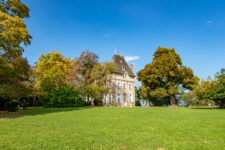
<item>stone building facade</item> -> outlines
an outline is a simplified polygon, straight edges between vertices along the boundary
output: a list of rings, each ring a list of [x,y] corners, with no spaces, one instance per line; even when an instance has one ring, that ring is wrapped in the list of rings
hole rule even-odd
[[[116,68],[115,72],[113,73],[111,77],[112,83],[112,88],[110,94],[104,96],[103,101],[103,105],[107,105],[124,106],[135,106],[135,76],[133,72],[133,65],[132,65],[129,67],[126,61],[123,56],[116,54],[115,54],[112,59],[111,61],[112,61]]]

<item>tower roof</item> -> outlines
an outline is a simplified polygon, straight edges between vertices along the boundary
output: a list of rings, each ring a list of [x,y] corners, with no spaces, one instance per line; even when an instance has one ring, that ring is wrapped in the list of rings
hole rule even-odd
[[[120,74],[124,74],[124,72],[126,72],[130,75],[129,76],[135,77],[134,73],[132,72],[130,67],[128,65],[126,61],[123,56],[116,54],[115,54],[112,59],[112,61],[116,68],[116,71],[115,72]]]

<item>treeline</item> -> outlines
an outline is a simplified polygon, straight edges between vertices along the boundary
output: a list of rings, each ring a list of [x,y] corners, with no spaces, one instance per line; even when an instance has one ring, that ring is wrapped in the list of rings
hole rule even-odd
[[[206,105],[210,104],[219,106],[221,108],[225,108],[225,69],[221,69],[221,71],[216,74],[214,79],[209,78],[206,80],[201,80],[193,73],[192,69],[183,65],[180,55],[176,53],[174,48],[171,49],[162,47],[158,47],[153,56],[154,57],[151,63],[146,65],[144,68],[137,73],[138,80],[143,84],[136,91],[137,99],[144,99],[148,101],[153,105],[161,106],[176,105],[180,104],[188,106],[191,105]]]
[[[59,52],[54,51],[45,55],[41,55],[39,59],[34,67],[33,72],[33,81],[34,87],[33,91],[36,91],[40,97],[41,104],[47,107],[62,107],[81,106],[93,104],[97,105],[101,105],[101,101],[102,97],[110,92],[111,78],[110,74],[114,71],[115,67],[111,62],[107,62],[101,63],[98,61],[98,57],[95,53],[87,51],[81,53],[80,57],[74,59],[70,59],[65,57]]]
[[[111,62],[107,62],[101,63],[98,61],[98,57],[95,53],[87,51],[81,53],[80,57],[73,59],[68,58],[63,56],[60,52],[53,51],[46,54],[41,55],[37,62],[36,61],[35,66],[29,67],[27,74],[27,78],[20,82],[23,86],[23,87],[15,85],[11,88],[11,84],[9,84],[5,81],[4,88],[1,88],[1,109],[7,109],[10,111],[16,111],[20,105],[25,108],[28,106],[61,107],[78,107],[88,105],[102,105],[102,96],[103,96],[110,92],[111,78],[110,74],[114,71],[115,67]],[[9,77],[6,78],[10,79]]]
[[[27,59],[22,56],[24,50],[21,45],[28,46],[31,42],[32,36],[29,34],[23,19],[29,17],[29,8],[19,0],[7,0],[5,1],[0,1],[0,110],[16,111],[20,105],[25,109],[28,106],[38,106],[42,105],[46,107],[60,107],[83,106],[92,103],[96,105],[101,105],[101,96],[102,96],[110,91],[110,74],[115,68],[111,62],[100,63],[96,54],[88,51],[82,52],[80,57],[74,59],[66,58],[59,52],[53,51],[41,56],[35,64],[35,66],[29,66]]]
[[[32,68],[28,63],[27,59],[22,56],[24,50],[21,45],[28,46],[31,42],[32,36],[29,34],[23,19],[29,17],[29,8],[19,0],[6,0],[0,2],[0,110],[16,111],[20,105],[25,109],[28,106],[60,107],[83,106],[92,104],[95,105],[101,105],[101,98],[112,90],[111,78],[110,74],[116,69],[111,62],[100,63],[97,54],[88,51],[82,52],[79,57],[72,59],[65,57],[59,52],[53,51],[41,56]],[[211,103],[225,109],[225,69],[221,69],[221,71],[217,73],[213,79],[201,80],[193,73],[192,69],[183,65],[181,58],[176,52],[174,48],[170,49],[168,48],[160,47],[155,51],[153,60],[137,73],[137,78],[142,84],[140,88],[136,90],[136,99],[143,99],[147,100],[153,105],[161,106],[164,105],[176,105],[183,101],[188,105],[199,104],[203,103],[206,104]],[[135,105],[141,105],[137,100]]]

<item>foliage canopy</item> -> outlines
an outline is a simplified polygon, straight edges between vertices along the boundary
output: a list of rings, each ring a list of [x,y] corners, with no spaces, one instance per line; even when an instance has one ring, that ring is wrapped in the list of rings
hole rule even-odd
[[[214,80],[210,79],[210,78],[206,80],[202,80],[200,84],[196,89],[195,91],[196,95],[199,100],[213,100],[216,104],[220,106],[220,108],[225,108],[225,70],[224,67],[221,71],[216,74]]]
[[[24,50],[22,44],[26,46],[30,44],[31,36],[28,31],[24,22],[23,18],[29,17],[29,8],[23,3],[19,0],[8,0],[4,1],[0,0],[0,94],[5,96],[9,98],[1,98],[0,101],[5,101],[3,100],[9,99],[16,98],[17,100],[25,96],[29,93],[28,89],[26,85],[30,78],[31,70],[29,65],[27,59],[22,57],[22,53]]]
[[[151,99],[168,98],[170,99],[170,104],[172,105],[176,103],[175,100],[175,95],[179,93],[179,89],[178,91],[179,86],[181,86],[186,89],[193,90],[195,85],[198,84],[198,77],[194,76],[192,69],[187,67],[183,66],[181,59],[181,58],[176,52],[174,48],[171,49],[162,47],[158,47],[153,56],[154,56],[152,63],[148,64],[141,70],[137,73],[138,77],[138,80],[141,81],[141,82],[143,86],[141,90],[143,91],[143,97],[144,97],[150,100]]]

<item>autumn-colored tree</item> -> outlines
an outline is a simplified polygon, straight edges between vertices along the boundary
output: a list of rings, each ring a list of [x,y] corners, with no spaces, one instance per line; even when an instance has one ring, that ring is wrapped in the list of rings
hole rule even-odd
[[[67,76],[67,84],[70,85],[80,88],[80,90],[83,96],[86,97],[89,102],[91,102],[91,99],[96,98],[99,93],[99,87],[94,87],[94,79],[92,76],[94,68],[97,64],[99,64],[98,60],[98,56],[94,53],[87,50],[87,51],[82,52],[80,56],[76,58],[75,59],[72,64],[74,64],[69,68]]]
[[[13,97],[18,99],[25,96],[26,90],[27,88],[25,84],[27,83],[25,82],[29,82],[30,72],[31,70],[29,65],[26,59],[20,58],[22,57],[18,57],[17,56],[16,61],[12,61],[11,63],[8,63],[8,61],[4,61],[4,59],[1,60],[0,75],[0,91],[2,91],[1,93],[7,92],[5,93],[7,93]]]
[[[29,8],[23,3],[19,0],[6,0],[4,1],[0,0],[0,90],[1,94],[11,96],[9,97],[19,99],[27,94],[26,89],[27,89],[25,85],[29,80],[30,71],[30,67],[26,59],[22,57],[23,47],[20,45],[22,44],[26,46],[30,44],[31,35],[28,32],[25,24],[22,18],[29,17]]]
[[[115,70],[115,66],[110,62],[100,63],[98,61],[98,55],[92,52],[88,51],[85,51],[81,53],[80,57],[76,58],[75,59],[72,63],[73,64],[70,68],[67,75],[67,83],[68,85],[72,85],[81,89],[82,94],[86,97],[87,97],[88,101],[100,99],[103,95],[108,93],[110,90],[111,82],[111,78],[110,74]]]
[[[98,89],[98,92],[97,90],[95,95],[93,95],[96,99],[100,97],[100,99],[105,95],[112,91],[112,78],[111,73],[115,71],[115,67],[112,62],[105,62],[103,63],[99,63],[95,65],[93,70],[91,74],[91,80],[95,82],[89,85],[92,85],[94,89]]]
[[[141,70],[137,73],[138,77],[138,80],[142,82],[143,88],[145,92],[144,96],[148,98],[149,100],[152,99],[160,99],[165,98],[170,100],[170,104],[172,105],[176,104],[175,97],[175,95],[179,93],[178,87],[181,86],[186,89],[188,89],[192,90],[199,80],[198,77],[194,76],[192,69],[187,67],[183,66],[180,56],[177,54],[174,48],[171,49],[162,47],[158,47],[153,56],[154,56],[152,63],[148,64]]]
[[[59,52],[52,51],[52,52],[46,54],[41,55],[36,63],[35,69],[34,70],[36,81],[36,88],[43,92],[50,92],[50,91],[58,89],[66,85],[66,74],[71,64],[71,62],[69,58],[66,58]]]
[[[23,51],[23,47],[20,45],[22,44],[26,46],[30,44],[31,35],[29,34],[25,24],[23,18],[29,17],[29,8],[23,3],[19,0],[9,0],[5,1],[0,1],[0,50],[1,54],[5,54],[2,57],[10,59],[11,54],[13,56],[17,55],[21,56]]]
[[[195,90],[195,93],[199,101],[200,100],[208,100],[208,101],[212,100],[221,108],[225,108],[225,69],[221,69],[221,71],[216,74],[214,79],[209,78],[206,80],[202,80],[199,85]]]
[[[75,58],[74,64],[73,65],[70,69],[69,75],[68,77],[69,81],[76,81],[76,86],[84,86],[92,84],[94,81],[94,80],[91,76],[92,73],[94,69],[95,65],[99,64],[98,60],[99,56],[94,53],[87,50],[81,53],[80,57]]]
[[[209,91],[214,85],[215,87],[216,82],[210,77],[208,77],[208,78],[204,80],[203,78],[201,81],[200,80],[198,87],[197,85],[194,91],[194,95],[196,95],[196,102],[200,101],[198,100],[204,101],[202,100],[207,101],[211,100],[209,99],[210,95],[209,96]]]

